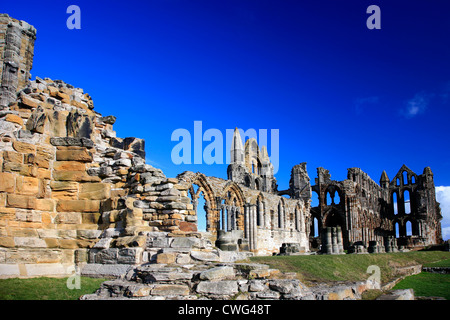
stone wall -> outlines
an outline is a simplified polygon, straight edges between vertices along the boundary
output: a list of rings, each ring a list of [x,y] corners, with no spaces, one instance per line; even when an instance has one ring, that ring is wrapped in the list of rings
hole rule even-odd
[[[162,230],[183,231],[184,211],[190,204],[182,185],[177,187],[178,179],[167,179],[161,171],[145,163],[144,141],[136,138],[117,138],[113,128],[115,117],[111,116],[104,117],[93,110],[93,102],[89,94],[62,81],[37,78],[17,93],[17,99],[0,112],[0,265],[2,276],[31,276],[67,273],[68,268],[79,262],[87,261],[88,251],[106,234],[124,238],[121,245],[130,237],[146,231]]]

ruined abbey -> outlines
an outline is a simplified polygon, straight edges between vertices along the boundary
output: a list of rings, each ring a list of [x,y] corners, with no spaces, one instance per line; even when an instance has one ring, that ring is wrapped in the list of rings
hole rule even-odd
[[[403,165],[392,179],[383,171],[378,184],[359,168],[350,168],[345,181],[333,181],[328,170],[319,167],[313,182],[308,175],[305,162],[292,167],[289,189],[279,190],[266,147],[258,145],[255,139],[242,140],[238,129],[234,133],[226,179],[206,176],[202,173],[184,172],[168,179],[161,170],[145,163],[145,142],[133,137],[119,138],[113,128],[116,117],[95,112],[93,100],[89,94],[62,81],[36,77],[30,81],[36,35],[35,27],[2,14],[0,21],[0,277],[24,277],[71,274],[70,267],[82,267],[86,275],[115,266],[114,272],[125,271],[131,266],[154,263],[167,264],[188,264],[194,261],[234,261],[250,255],[301,254],[321,253],[327,254],[392,252],[442,243],[440,206],[436,199],[432,170],[427,166],[420,175]],[[206,232],[197,232],[199,198],[204,197],[204,211],[206,215]],[[311,207],[311,198],[318,196],[318,206]],[[182,296],[187,288],[176,288]],[[141,270],[139,274],[143,277],[150,271]],[[203,281],[199,287],[207,286]]]

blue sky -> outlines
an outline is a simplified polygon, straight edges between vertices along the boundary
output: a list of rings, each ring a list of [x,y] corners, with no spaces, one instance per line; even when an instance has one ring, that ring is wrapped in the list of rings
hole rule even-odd
[[[3,1],[0,11],[34,25],[38,31],[32,75],[63,80],[88,92],[94,99],[95,110],[104,115],[114,115],[118,118],[114,127],[119,137],[133,136],[146,139],[147,162],[162,169],[167,176],[172,177],[186,170],[198,171],[226,179],[226,164],[174,165],[171,159],[171,150],[177,143],[170,140],[173,131],[181,127],[193,133],[194,121],[202,121],[203,132],[211,128],[220,130],[225,136],[226,129],[279,129],[279,170],[277,176],[280,190],[288,188],[291,167],[305,161],[312,181],[316,176],[316,167],[328,168],[334,180],[344,180],[349,167],[359,167],[378,183],[383,169],[391,179],[404,164],[417,173],[422,173],[424,167],[431,166],[437,186],[450,186],[450,157],[448,120],[450,116],[450,2],[446,0],[420,1],[341,1],[208,0],[186,1],[169,0],[149,1]],[[70,30],[66,27],[67,7],[74,4],[81,8],[81,30]],[[367,7],[374,4],[381,8],[381,30],[370,30],[366,27]],[[443,225],[450,235],[450,204],[446,201]],[[450,194],[450,188],[443,188],[441,199]],[[210,142],[203,142],[204,149]]]

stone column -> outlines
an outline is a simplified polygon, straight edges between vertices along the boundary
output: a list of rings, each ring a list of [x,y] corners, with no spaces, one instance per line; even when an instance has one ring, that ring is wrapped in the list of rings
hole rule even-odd
[[[337,242],[337,234],[336,227],[332,227],[334,228],[331,228],[332,238],[332,253],[335,254],[339,252]]]
[[[342,253],[344,252],[343,243],[342,229],[339,225],[337,228],[336,226],[337,232],[337,239],[338,253]]]
[[[227,206],[227,231],[230,231],[231,229],[231,215],[232,217],[231,211],[231,207],[229,206]]]
[[[249,242],[250,240],[249,223],[249,209],[247,204],[245,204],[244,207],[244,221],[245,237]]]
[[[221,219],[222,225],[221,230],[226,231],[226,210],[224,205],[222,205],[221,208],[221,213],[222,217]]]
[[[256,213],[256,205],[252,205],[251,207],[252,217],[252,224],[251,222],[252,228],[251,227],[252,233],[252,243],[253,241],[251,248],[252,250],[256,250],[257,246],[257,223],[256,218],[257,220]]]
[[[322,231],[325,231],[325,237],[326,241],[325,248],[327,254],[332,254],[332,232],[330,227],[328,227]]]

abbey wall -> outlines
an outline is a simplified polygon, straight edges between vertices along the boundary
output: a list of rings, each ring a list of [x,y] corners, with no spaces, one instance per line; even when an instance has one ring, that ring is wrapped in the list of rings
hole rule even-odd
[[[266,148],[258,146],[254,139],[243,141],[236,129],[230,153],[231,161],[227,171],[227,179],[206,176],[201,173],[185,172],[168,179],[160,169],[145,163],[145,141],[134,137],[118,138],[114,130],[115,116],[98,114],[89,94],[62,81],[43,78],[30,79],[36,30],[28,24],[3,14],[0,18],[0,69],[2,81],[0,91],[0,277],[24,277],[71,274],[73,266],[85,266],[86,273],[107,266],[127,266],[153,262],[188,264],[193,261],[234,261],[250,255],[299,254],[320,250],[324,253],[396,251],[402,246],[410,248],[439,243],[441,239],[439,204],[435,200],[433,176],[428,167],[422,175],[417,175],[404,166],[390,182],[384,172],[379,186],[358,168],[349,169],[348,180],[332,181],[327,170],[320,168],[312,186],[304,163],[292,167],[289,189],[279,191]],[[199,197],[205,198],[206,232],[198,232]],[[319,196],[319,206],[311,208],[311,196],[316,192]],[[405,199],[405,192],[409,191],[409,203]],[[314,222],[320,227],[315,235]],[[410,235],[405,226],[412,224]],[[399,229],[399,236],[394,232],[397,225]],[[403,171],[408,177],[403,181]],[[327,202],[327,193],[332,199]]]

